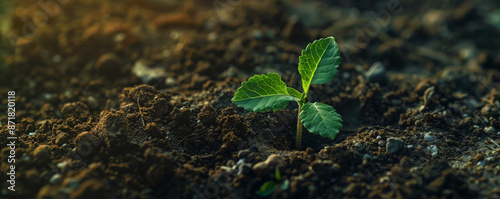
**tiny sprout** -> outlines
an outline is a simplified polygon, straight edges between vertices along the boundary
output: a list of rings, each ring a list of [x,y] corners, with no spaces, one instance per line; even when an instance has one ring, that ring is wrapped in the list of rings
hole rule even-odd
[[[333,140],[339,132],[342,120],[340,115],[329,105],[322,103],[315,102],[315,103],[308,102],[307,97],[310,85],[317,84],[325,84],[331,82],[338,72],[340,61],[338,46],[333,37],[329,37],[317,40],[307,45],[299,58],[298,70],[301,77],[303,93],[295,89],[287,86],[281,79],[280,75],[276,73],[271,73],[253,76],[243,83],[232,98],[232,102],[248,111],[258,112],[275,111],[282,110],[292,101],[297,102],[299,106],[297,124],[296,145],[296,149],[300,149],[301,143],[302,125],[304,125],[310,132]]]

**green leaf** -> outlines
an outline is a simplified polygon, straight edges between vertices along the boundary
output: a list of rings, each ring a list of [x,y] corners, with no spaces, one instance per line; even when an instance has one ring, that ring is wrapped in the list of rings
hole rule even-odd
[[[328,83],[337,75],[338,71],[337,69],[340,63],[340,57],[339,53],[338,46],[333,37],[329,37],[327,38],[319,39],[307,45],[306,49],[302,51],[302,54],[299,58],[299,65],[298,69],[301,76],[303,89],[306,96],[311,84],[324,84]]]
[[[311,133],[318,134],[323,137],[329,138],[330,139],[334,139],[339,132],[339,129],[343,127],[341,123],[342,121],[340,114],[337,113],[335,109],[329,105],[322,103],[313,103],[307,102],[302,108],[302,110],[299,116],[303,124]]]
[[[263,184],[257,192],[257,195],[264,197],[268,196],[273,193],[276,188],[276,183],[273,181],[267,181],[267,182]]]
[[[237,91],[232,99],[232,102],[243,108],[248,111],[261,112],[269,111],[271,110],[275,111],[280,110],[284,108],[288,105],[290,101],[299,101],[300,99],[289,94],[288,89],[286,85],[281,79],[280,75],[276,73],[269,73],[266,75],[256,75],[252,77],[247,81],[242,83],[242,85]]]
[[[275,176],[276,180],[280,181],[281,179],[281,177],[278,167],[276,167],[275,172]]]
[[[295,89],[291,87],[288,87],[287,90],[290,95],[299,99],[301,99],[303,97],[303,93],[301,93]]]

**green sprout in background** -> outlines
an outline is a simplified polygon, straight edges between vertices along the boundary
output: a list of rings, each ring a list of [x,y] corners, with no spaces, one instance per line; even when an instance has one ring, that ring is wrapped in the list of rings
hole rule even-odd
[[[248,111],[258,112],[275,111],[282,110],[292,101],[297,102],[299,106],[298,115],[296,141],[296,149],[300,149],[301,145],[302,125],[304,125],[310,132],[333,140],[339,132],[342,120],[340,115],[329,105],[322,103],[315,102],[315,103],[308,102],[307,97],[310,85],[317,84],[325,84],[331,82],[338,72],[340,61],[338,46],[333,37],[329,37],[317,40],[307,45],[306,49],[302,51],[302,55],[299,58],[299,64],[298,69],[301,76],[303,91],[302,93],[293,88],[286,86],[286,83],[281,80],[281,76],[276,73],[269,73],[266,75],[256,75],[243,82],[241,87],[237,91],[231,101]]]
[[[258,195],[262,197],[265,197],[271,195],[275,190],[278,186],[278,184],[281,180],[281,176],[278,167],[276,167],[275,172],[275,177],[276,181],[271,180],[264,183],[259,189],[256,193]],[[289,187],[289,180],[287,179],[281,183],[281,190],[287,190]]]

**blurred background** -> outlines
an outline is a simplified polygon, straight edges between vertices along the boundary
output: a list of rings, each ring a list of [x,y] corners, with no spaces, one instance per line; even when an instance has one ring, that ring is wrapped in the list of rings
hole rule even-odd
[[[226,77],[246,77],[253,74],[274,71],[291,75],[295,72],[301,48],[315,39],[333,35],[339,44],[342,55],[344,68],[359,67],[355,70],[366,71],[374,62],[380,62],[390,71],[431,75],[445,67],[466,65],[477,69],[494,67],[500,62],[499,51],[500,10],[497,1],[462,0],[458,1],[412,1],[408,0],[372,1],[368,0],[348,1],[325,1],[275,0],[268,1],[250,0],[190,0],[186,1],[170,0],[83,1],[63,0],[2,0],[0,5],[1,19],[1,52],[3,74],[8,74],[5,86],[18,89],[29,89],[31,94],[39,94],[43,90],[59,90],[60,83],[76,78],[79,82],[99,79],[107,83],[124,82],[134,83],[145,82],[160,88],[179,86],[189,89],[201,89],[202,83],[208,80],[220,80]]]

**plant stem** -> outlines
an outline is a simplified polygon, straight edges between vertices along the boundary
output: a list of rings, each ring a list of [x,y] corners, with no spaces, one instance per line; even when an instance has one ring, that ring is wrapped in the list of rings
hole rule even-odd
[[[299,109],[297,119],[297,125],[296,142],[296,149],[299,150],[300,150],[301,146],[301,140],[302,130],[302,126],[303,126],[300,119],[301,107],[299,104]]]

